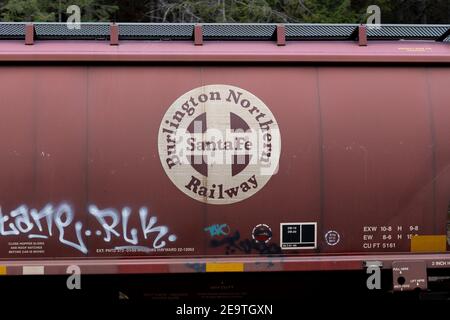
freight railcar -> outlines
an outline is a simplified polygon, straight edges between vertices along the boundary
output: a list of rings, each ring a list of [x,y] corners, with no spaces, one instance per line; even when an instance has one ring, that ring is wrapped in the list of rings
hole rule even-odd
[[[86,274],[361,270],[378,266],[393,272],[394,290],[427,289],[427,271],[434,269],[450,270],[449,236],[450,172],[450,61],[449,26],[261,24],[82,24],[79,29],[56,23],[0,23],[0,272],[7,275],[36,274],[65,274],[69,266],[76,265]]]

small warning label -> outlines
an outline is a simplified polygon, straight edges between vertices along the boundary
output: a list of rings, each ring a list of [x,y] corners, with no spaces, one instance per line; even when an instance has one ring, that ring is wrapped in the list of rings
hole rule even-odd
[[[280,223],[280,233],[281,237],[280,241],[281,245],[281,249],[315,249],[317,241],[316,236],[316,231],[317,223],[313,222],[306,223]]]

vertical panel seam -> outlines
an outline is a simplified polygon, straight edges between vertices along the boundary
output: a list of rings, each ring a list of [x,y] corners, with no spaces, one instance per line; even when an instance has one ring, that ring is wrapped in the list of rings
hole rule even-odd
[[[86,161],[85,166],[86,164],[85,175],[85,199],[84,210],[86,210],[86,220],[85,222],[88,227],[90,227],[89,220],[89,214],[88,210],[89,202],[89,192],[90,194],[89,185],[89,131],[90,133],[89,126],[89,89],[90,83],[89,79],[90,67],[86,66],[86,75],[85,108],[85,122],[86,120],[85,127],[85,137]],[[86,242],[87,248],[90,248],[90,239],[91,238],[87,237]],[[89,250],[87,254],[89,255]]]
[[[430,127],[431,140],[432,170],[432,200],[433,222],[433,231],[436,235],[438,228],[436,224],[436,220],[437,210],[436,203],[437,199],[436,192],[437,167],[436,146],[436,128],[435,128],[433,104],[431,94],[431,86],[429,76],[429,71],[430,73],[429,67],[424,67],[426,86],[426,91],[428,103],[428,111]]]
[[[39,160],[38,153],[38,103],[39,105],[38,98],[38,90],[37,86],[38,82],[37,76],[38,77],[40,67],[35,65],[34,70],[35,70],[33,80],[32,105],[33,103],[32,112],[32,129],[33,153],[32,157],[33,167],[33,205],[37,206],[37,182],[38,158]]]
[[[318,138],[319,146],[319,154],[320,176],[319,180],[320,186],[320,223],[317,232],[320,230],[322,235],[325,221],[324,216],[324,200],[325,196],[324,185],[324,156],[323,133],[323,121],[321,104],[320,87],[320,67],[316,67],[316,85],[317,101],[317,105],[319,128]],[[320,252],[321,246],[319,240],[317,245]]]

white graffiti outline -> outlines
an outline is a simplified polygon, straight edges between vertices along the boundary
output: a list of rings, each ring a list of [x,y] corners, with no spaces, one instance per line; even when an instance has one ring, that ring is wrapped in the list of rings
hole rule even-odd
[[[83,221],[75,221],[75,212],[72,206],[66,202],[62,202],[55,206],[50,203],[46,204],[42,209],[30,208],[25,205],[20,205],[9,213],[4,215],[0,205],[0,236],[17,236],[26,235],[30,239],[48,239],[53,237],[53,225],[57,230],[57,236],[60,243],[77,250],[86,255],[89,251],[82,236],[90,237],[94,233],[90,230],[83,231]],[[129,230],[130,226],[130,219],[132,215],[132,209],[126,206],[121,209],[119,215],[119,210],[112,208],[99,209],[95,204],[87,206],[87,213],[94,217],[99,224],[102,230],[96,230],[95,235],[100,236],[104,233],[103,242],[110,243],[113,239],[113,235],[116,240],[121,240],[132,245],[116,246],[115,249],[149,252],[153,249],[159,249],[167,246],[167,241],[164,240],[166,236],[168,241],[173,242],[177,240],[177,236],[173,234],[169,234],[169,227],[162,225],[157,226],[157,216],[149,216],[147,207],[139,207],[139,213],[140,229],[133,227]],[[150,246],[144,246],[139,241],[139,230],[141,238],[145,240],[149,239],[150,235],[155,236]],[[66,238],[67,230],[73,227],[75,232],[76,241],[72,241]],[[122,229],[120,233],[117,229],[120,225]]]

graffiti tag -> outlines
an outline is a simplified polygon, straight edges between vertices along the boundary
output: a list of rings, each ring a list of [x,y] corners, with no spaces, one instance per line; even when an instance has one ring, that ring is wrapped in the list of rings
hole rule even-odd
[[[215,224],[204,228],[204,231],[209,232],[211,237],[225,236],[229,234],[230,230],[228,224]]]
[[[225,246],[225,254],[243,253],[247,254],[254,253],[258,253],[262,255],[282,254],[281,248],[277,245],[273,243],[256,242],[256,241],[248,239],[240,240],[240,234],[238,230],[235,233],[220,240],[216,239],[212,239],[210,243],[211,247],[220,247]]]
[[[21,205],[9,213],[4,215],[0,206],[0,236],[13,236],[26,235],[30,239],[36,238],[47,239],[56,236],[61,244],[71,247],[85,254],[89,253],[85,241],[85,237],[90,237],[94,235],[93,231],[85,229],[82,221],[75,221],[75,213],[73,208],[70,204],[63,202],[58,205],[48,204],[41,209],[31,208],[25,205]],[[168,241],[173,242],[177,239],[176,235],[170,234],[167,226],[157,224],[157,216],[150,216],[146,207],[140,207],[138,211],[140,224],[138,227],[130,227],[129,222],[132,211],[130,207],[124,207],[120,210],[113,208],[100,209],[95,205],[89,205],[88,210],[89,215],[93,216],[99,225],[94,234],[99,237],[103,236],[104,243],[109,243],[116,237],[127,245],[115,248],[136,248],[140,251],[148,251],[165,247]],[[75,230],[75,239],[68,239],[68,230]],[[152,237],[149,246],[138,245]]]

